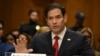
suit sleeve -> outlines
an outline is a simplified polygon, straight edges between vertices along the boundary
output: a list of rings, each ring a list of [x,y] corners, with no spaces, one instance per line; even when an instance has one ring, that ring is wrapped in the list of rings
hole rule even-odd
[[[23,29],[23,25],[22,24],[19,28],[19,30],[22,34]]]
[[[95,56],[94,52],[88,43],[87,37],[85,35],[83,38],[81,47],[79,49],[80,55],[85,56]]]
[[[33,52],[31,53],[36,53],[37,52],[36,49],[37,37],[36,35],[35,35],[32,40],[28,46],[29,49],[33,49]]]

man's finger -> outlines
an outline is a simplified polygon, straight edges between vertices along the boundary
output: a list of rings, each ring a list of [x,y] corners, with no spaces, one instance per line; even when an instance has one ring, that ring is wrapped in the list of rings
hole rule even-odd
[[[13,41],[13,45],[16,49],[16,45]]]
[[[19,39],[17,39],[16,42],[18,45],[20,43]]]
[[[33,52],[33,49],[28,49],[28,53]]]

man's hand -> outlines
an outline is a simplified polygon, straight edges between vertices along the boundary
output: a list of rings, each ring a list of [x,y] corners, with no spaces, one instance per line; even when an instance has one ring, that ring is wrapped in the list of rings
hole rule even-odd
[[[33,51],[33,49],[27,49],[27,41],[24,39],[19,38],[19,39],[16,40],[16,43],[13,43],[13,44],[15,48],[15,52],[18,53],[28,53]]]

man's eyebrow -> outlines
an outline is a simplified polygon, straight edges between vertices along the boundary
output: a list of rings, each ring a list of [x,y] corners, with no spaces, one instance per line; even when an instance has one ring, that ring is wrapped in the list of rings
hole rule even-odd
[[[58,16],[62,16],[60,15],[55,15]]]

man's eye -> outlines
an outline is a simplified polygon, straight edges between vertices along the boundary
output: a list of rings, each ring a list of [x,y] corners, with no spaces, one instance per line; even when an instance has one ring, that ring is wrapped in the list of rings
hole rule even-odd
[[[57,18],[61,18],[61,16],[57,16]]]

